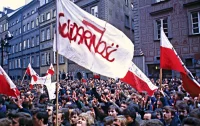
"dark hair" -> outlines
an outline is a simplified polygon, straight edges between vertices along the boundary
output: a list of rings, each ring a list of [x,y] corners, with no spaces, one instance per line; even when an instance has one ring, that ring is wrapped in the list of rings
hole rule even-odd
[[[200,126],[200,120],[196,118],[190,117],[186,117],[188,118],[183,119],[182,125],[184,126],[184,124],[190,125],[193,126]]]
[[[195,108],[197,109],[193,109],[189,114],[192,118],[193,117],[200,119],[200,108]]]
[[[188,114],[189,112],[189,108],[187,104],[183,102],[180,102],[177,106],[177,108],[183,110],[187,110]]]
[[[122,113],[126,116],[131,116],[129,117],[133,118],[134,121],[136,118],[136,112],[134,108],[128,107],[124,110],[124,113]]]
[[[48,113],[46,112],[38,112],[36,116],[38,120],[39,118],[39,120],[43,119],[43,124],[48,124]]]
[[[32,118],[21,117],[19,120],[19,125],[22,126],[33,126],[33,123]]]
[[[112,116],[108,116],[103,119],[104,125],[111,125],[114,120],[114,117]]]
[[[164,126],[164,125],[160,120],[156,119],[151,119],[146,121],[140,126]]]

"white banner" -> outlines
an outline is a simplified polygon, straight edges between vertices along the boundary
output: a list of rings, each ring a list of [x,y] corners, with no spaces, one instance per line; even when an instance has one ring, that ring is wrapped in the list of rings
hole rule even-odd
[[[58,53],[62,55],[80,65],[94,72],[105,76],[114,78],[117,77],[122,78],[125,76],[132,61],[134,49],[134,46],[130,39],[122,32],[110,24],[88,13],[80,8],[72,2],[68,0],[58,0],[57,5],[57,45]],[[56,46],[54,43],[54,50],[56,50]]]
[[[37,84],[51,84],[51,75],[49,74],[43,77],[41,77],[37,76],[37,81],[33,81],[35,80],[32,78],[31,79],[31,83],[32,85]]]

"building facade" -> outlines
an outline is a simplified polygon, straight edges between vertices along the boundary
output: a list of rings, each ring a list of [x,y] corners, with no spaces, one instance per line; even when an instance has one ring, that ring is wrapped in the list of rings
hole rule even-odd
[[[198,0],[140,0],[132,0],[133,7],[135,20],[134,19],[135,30],[134,28],[135,35],[134,33],[135,41],[135,48],[137,49],[141,48],[143,52],[145,57],[145,61],[146,73],[149,77],[155,77],[155,78],[159,77],[160,51],[160,27],[162,21],[163,25],[164,31],[180,57],[185,64],[188,69],[195,75],[200,76],[200,1]],[[163,70],[164,77],[172,77],[179,76],[179,73],[173,72],[175,71],[171,71]]]
[[[51,63],[55,66],[53,67],[56,68],[57,59],[56,58],[56,54],[57,53],[53,52],[53,44],[55,31],[56,25],[56,1],[54,0],[48,0],[44,1],[40,1],[40,6],[38,10],[39,11],[38,15],[39,19],[40,33],[40,57],[41,61],[40,64],[41,64],[40,68],[40,72],[42,76],[45,75],[45,74],[49,67]],[[59,62],[58,60],[59,66],[59,73],[67,73],[67,61],[65,57],[64,59],[64,56],[59,55]],[[55,73],[53,77],[53,80],[56,80],[56,72]],[[54,70],[56,71],[56,69]]]
[[[40,74],[40,63],[39,65],[40,60],[39,35],[39,29],[38,14],[39,0],[35,0],[20,8],[8,18],[8,27],[9,31],[13,34],[13,37],[9,42],[12,48],[11,49],[9,57],[9,76],[13,79],[22,79],[25,73],[27,67],[29,63],[31,64],[35,71],[39,74]]]
[[[3,47],[4,48],[2,52],[2,45],[1,41],[2,43],[3,41],[2,42],[1,40],[6,40],[4,39],[7,37],[5,37],[8,33],[8,22],[7,20],[8,16],[15,10],[13,10],[9,8],[4,8],[2,12],[0,12],[0,57],[1,57],[0,60],[0,62],[6,73],[7,72],[8,74],[8,55],[9,47],[5,47],[5,48]],[[2,58],[3,60],[3,65],[2,63]],[[4,42],[4,43],[5,45],[5,41]]]

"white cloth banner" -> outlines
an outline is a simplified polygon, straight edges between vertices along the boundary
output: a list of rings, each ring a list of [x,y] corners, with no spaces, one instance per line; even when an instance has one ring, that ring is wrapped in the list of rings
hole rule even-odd
[[[35,80],[32,78],[31,79],[31,83],[29,83],[33,85],[36,84],[41,84],[45,85],[46,84],[50,84],[51,82],[51,75],[49,74],[43,77],[41,77],[37,76],[37,81],[33,81]]]
[[[96,73],[109,77],[116,78],[114,77],[122,78],[125,76],[132,61],[134,49],[134,46],[130,39],[122,32],[110,24],[88,13],[80,8],[72,2],[68,0],[58,0],[57,5],[57,46],[54,42],[54,52],[57,48],[59,54],[60,54],[80,65]]]
[[[56,97],[55,93],[56,91],[56,82],[54,82],[45,84],[46,85],[49,97],[49,100],[55,99]]]

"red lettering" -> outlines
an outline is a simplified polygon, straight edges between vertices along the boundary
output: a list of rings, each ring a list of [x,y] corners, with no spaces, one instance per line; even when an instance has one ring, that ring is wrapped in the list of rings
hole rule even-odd
[[[105,32],[105,29],[102,30],[97,27],[91,23],[85,20],[82,21],[82,22],[85,26],[90,27],[96,31],[96,32],[100,33],[100,37],[98,41],[96,35],[91,32],[92,31],[86,30],[85,30],[83,26],[79,26],[75,23],[72,24],[70,20],[68,20],[67,23],[63,23],[62,25],[59,21],[59,33],[63,38],[67,38],[71,41],[69,42],[74,41],[74,42],[78,41],[78,45],[83,44],[87,47],[90,52],[91,52],[93,48],[94,52],[100,55],[105,59],[110,62],[112,62],[116,59],[114,58],[111,59],[110,57],[113,52],[117,51],[117,47],[118,49],[119,47],[117,44],[115,48],[113,42],[111,46],[110,46],[104,41],[102,41],[103,36]],[[63,13],[59,13],[59,19],[63,17],[65,18],[65,16]]]

